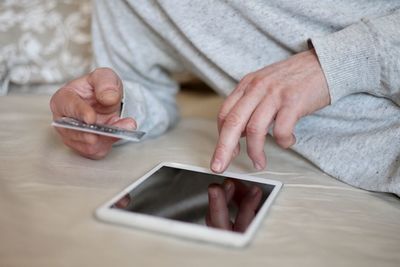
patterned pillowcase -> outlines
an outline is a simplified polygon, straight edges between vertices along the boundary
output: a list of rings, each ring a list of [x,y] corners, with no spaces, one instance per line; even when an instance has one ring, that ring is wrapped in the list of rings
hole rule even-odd
[[[91,62],[90,47],[90,21],[91,11],[90,0],[1,0],[0,7],[0,95],[6,94],[10,83],[21,85],[47,83],[61,83],[81,75],[89,70]]]

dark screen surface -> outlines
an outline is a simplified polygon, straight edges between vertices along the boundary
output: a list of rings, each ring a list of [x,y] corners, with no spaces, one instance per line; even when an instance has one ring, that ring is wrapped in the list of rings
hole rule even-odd
[[[274,188],[274,185],[260,183],[247,181],[216,175],[163,166],[149,177],[141,184],[112,205],[113,208],[186,222],[193,223],[226,230],[238,232],[244,232]]]

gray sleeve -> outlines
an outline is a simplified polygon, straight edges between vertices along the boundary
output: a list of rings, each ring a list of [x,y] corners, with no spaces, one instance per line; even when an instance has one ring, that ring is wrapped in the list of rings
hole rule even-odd
[[[359,23],[347,27],[342,30],[324,37],[317,37],[311,38],[312,45],[314,46],[329,86],[332,103],[348,95],[356,93],[368,93],[376,96],[388,98],[400,106],[400,77],[398,74],[400,70],[400,10],[395,10],[394,12],[382,17],[362,19]]]
[[[123,104],[121,117],[131,117],[135,119],[138,125],[138,129],[146,132],[148,137],[156,136],[161,134],[177,121],[178,115],[175,97],[179,85],[170,77],[170,73],[181,71],[182,67],[175,59],[169,49],[142,21],[124,1],[113,1],[99,0],[94,2],[92,27],[94,62],[95,67],[110,67],[121,77],[124,89]]]

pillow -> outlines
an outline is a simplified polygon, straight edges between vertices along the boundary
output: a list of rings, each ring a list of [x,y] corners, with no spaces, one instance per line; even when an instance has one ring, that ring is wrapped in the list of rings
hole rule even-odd
[[[90,21],[91,11],[90,0],[1,0],[0,6],[0,95],[6,95],[10,83],[22,85],[49,83],[62,83],[81,75],[89,70],[91,64],[90,45]]]

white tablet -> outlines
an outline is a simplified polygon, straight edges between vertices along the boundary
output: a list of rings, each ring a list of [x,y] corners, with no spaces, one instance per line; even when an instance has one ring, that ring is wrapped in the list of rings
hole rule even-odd
[[[195,240],[204,241],[235,247],[241,247],[249,243],[277,195],[282,186],[282,182],[245,175],[226,172],[220,175],[210,172],[208,169],[175,163],[161,163],[96,210],[96,216],[101,220],[131,227],[135,227]]]

